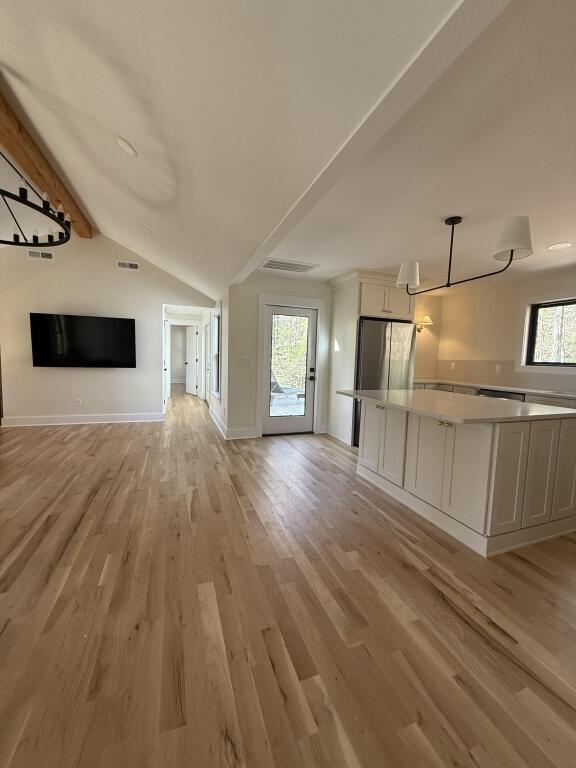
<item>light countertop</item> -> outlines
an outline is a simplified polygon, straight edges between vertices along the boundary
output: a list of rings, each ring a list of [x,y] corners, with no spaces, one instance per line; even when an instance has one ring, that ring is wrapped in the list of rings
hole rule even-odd
[[[493,398],[485,398],[430,389],[431,390],[337,390],[338,394],[393,408],[412,412],[451,423],[487,423],[565,418],[576,418],[576,409],[567,408]]]
[[[485,389],[498,390],[510,392],[524,393],[530,395],[538,395],[563,398],[568,399],[576,399],[576,393],[556,390],[533,389],[520,386],[512,386],[496,384],[494,383],[488,384],[466,381],[456,381],[445,379],[426,379],[420,378],[414,380],[414,384],[444,384],[456,386],[468,387],[478,389]]]

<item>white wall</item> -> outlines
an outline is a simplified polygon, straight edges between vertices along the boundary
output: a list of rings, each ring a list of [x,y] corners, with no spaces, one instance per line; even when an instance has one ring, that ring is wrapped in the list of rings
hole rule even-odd
[[[534,302],[575,297],[576,293],[576,265],[564,269],[541,272],[519,280],[503,279],[488,279],[467,287],[454,287],[446,291],[443,301],[441,337],[439,347],[438,372],[439,377],[496,385],[524,386],[528,388],[556,389],[568,392],[576,392],[576,369],[556,371],[519,367],[527,305]],[[494,367],[501,365],[501,373],[497,374]],[[453,361],[456,369],[450,368]]]
[[[255,272],[243,284],[230,286],[229,295],[229,319],[225,298],[223,300],[223,335],[229,334],[227,341],[227,369],[223,368],[225,384],[219,414],[232,435],[257,432],[257,380],[259,367],[258,332],[259,295],[266,294],[322,299],[326,300],[329,313],[330,290],[325,282],[301,279],[269,277]],[[318,379],[323,395],[323,411],[320,415],[320,424],[327,425],[328,373]],[[250,363],[246,366],[238,364],[240,359],[249,359]],[[227,415],[222,415],[227,407]]]
[[[118,419],[127,414],[131,418],[162,418],[162,335],[163,303],[173,303],[212,307],[211,300],[100,234],[90,241],[73,236],[71,243],[54,249],[56,261],[45,263],[27,258],[23,249],[6,247],[0,255],[0,336],[5,424]],[[99,315],[135,318],[137,368],[133,369],[37,368],[32,367],[29,321],[29,312]],[[137,272],[116,270],[116,259],[139,261],[142,268]],[[75,407],[76,398],[82,398],[81,406]]]
[[[172,325],[170,332],[171,349],[170,354],[171,380],[171,384],[181,383],[185,383],[186,369],[185,363],[186,357],[186,326]]]
[[[354,385],[357,329],[360,285],[354,278],[341,285],[335,285],[332,294],[332,315],[330,339],[330,370],[329,413],[328,430],[330,435],[346,443],[351,445],[353,410],[353,401],[335,392],[340,389],[352,389]]]
[[[416,334],[414,375],[416,379],[436,378],[439,346],[441,337],[443,301],[441,297],[427,294],[416,297],[414,319],[416,323],[427,314],[433,321],[433,326],[426,327]]]

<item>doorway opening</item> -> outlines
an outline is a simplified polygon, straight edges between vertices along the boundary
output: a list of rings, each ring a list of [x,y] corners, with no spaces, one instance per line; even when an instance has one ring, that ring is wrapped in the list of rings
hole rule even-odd
[[[207,401],[210,389],[210,358],[211,310],[205,307],[177,305],[163,305],[163,409],[166,413],[172,394],[183,393]]]

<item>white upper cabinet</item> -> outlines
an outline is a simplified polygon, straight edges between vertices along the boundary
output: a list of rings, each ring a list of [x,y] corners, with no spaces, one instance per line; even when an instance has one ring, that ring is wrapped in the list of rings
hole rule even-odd
[[[363,283],[361,289],[361,315],[378,315],[389,314],[387,311],[388,286]]]
[[[412,298],[407,294],[405,290],[390,285],[376,284],[363,282],[361,289],[361,315],[384,317],[408,320],[412,320],[413,310],[413,303]]]
[[[387,306],[390,316],[394,318],[410,319],[411,320],[413,316],[413,298],[407,294],[405,288],[388,287],[388,302]]]

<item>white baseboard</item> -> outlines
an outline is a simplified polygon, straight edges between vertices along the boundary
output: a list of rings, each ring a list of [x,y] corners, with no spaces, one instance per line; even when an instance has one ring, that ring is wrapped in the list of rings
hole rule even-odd
[[[488,536],[478,533],[439,510],[385,479],[369,469],[359,464],[356,473],[370,482],[404,505],[478,553],[487,558],[533,544],[576,530],[576,520],[575,516],[495,536]]]
[[[209,414],[219,431],[226,440],[247,439],[262,438],[262,433],[256,426],[236,428],[227,428],[215,411],[210,408],[209,410]],[[327,433],[327,427],[322,424],[316,433]]]
[[[1,423],[1,427],[24,426],[42,426],[106,423],[143,422],[160,422],[164,421],[164,413],[140,413],[124,414],[114,413],[112,414],[80,414],[68,415],[34,416],[3,417]]]
[[[214,410],[210,408],[209,410],[209,414],[222,436],[227,440],[244,439],[262,437],[257,431],[255,427],[241,428],[227,428]]]
[[[186,384],[185,379],[173,379],[172,381],[171,379],[171,384]]]
[[[487,557],[486,537],[459,522],[427,503],[414,496],[410,493],[380,476],[371,470],[359,464],[357,468],[357,474],[372,483],[405,506],[484,557]]]
[[[489,557],[526,546],[538,543],[576,530],[576,520],[573,516],[567,518],[521,529],[520,530],[487,538],[487,556]]]
[[[258,433],[255,427],[251,427],[247,428],[230,428],[227,430],[226,439],[242,439],[259,438],[263,436]]]
[[[336,441],[341,444],[349,447],[353,447],[352,445],[352,441],[351,437],[348,439],[343,439],[341,436],[327,430],[330,437]]]
[[[227,438],[227,429],[226,427],[216,412],[209,406],[209,415],[219,431],[226,440]]]

